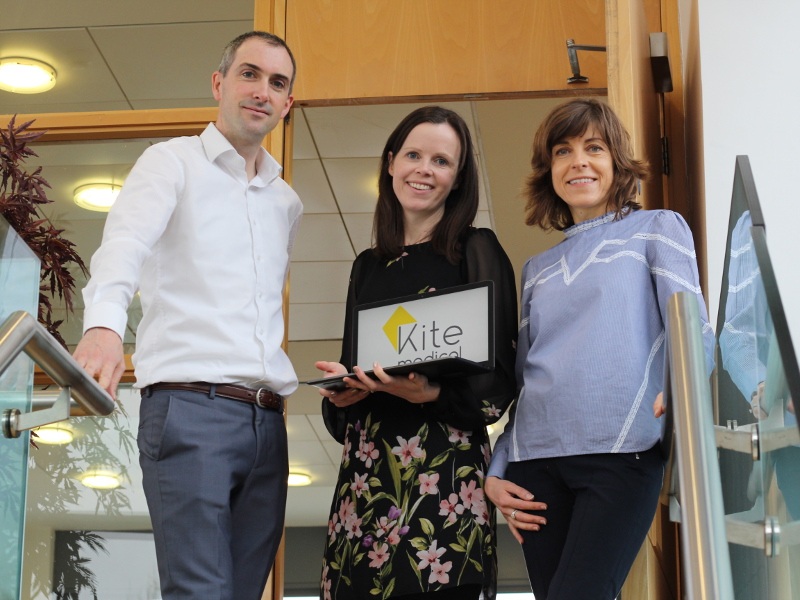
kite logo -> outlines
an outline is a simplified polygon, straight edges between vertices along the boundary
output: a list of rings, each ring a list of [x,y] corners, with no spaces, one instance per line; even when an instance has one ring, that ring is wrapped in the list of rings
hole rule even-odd
[[[400,352],[399,346],[400,338],[400,328],[405,325],[416,323],[416,319],[403,307],[399,306],[387,321],[382,328],[385,334],[394,348],[396,352]]]
[[[419,323],[403,306],[399,306],[385,323],[382,329],[393,348],[404,360],[400,360],[398,364],[406,364],[440,358],[461,356],[461,349],[460,345],[464,331],[460,325],[450,325],[444,328],[438,325],[435,319],[427,324]],[[426,357],[418,355],[426,353]]]

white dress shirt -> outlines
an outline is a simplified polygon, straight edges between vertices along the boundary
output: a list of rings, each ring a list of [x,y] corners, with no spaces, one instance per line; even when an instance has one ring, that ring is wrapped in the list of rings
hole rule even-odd
[[[134,363],[137,388],[160,382],[184,382],[239,383],[253,387],[263,386],[286,396],[297,388],[297,377],[281,345],[284,335],[282,292],[292,249],[303,207],[296,193],[280,177],[280,165],[263,149],[257,161],[257,175],[248,182],[243,159],[212,123],[200,136],[177,138],[149,147],[137,161],[107,219],[101,246],[91,259],[91,278],[83,292],[85,302],[84,329],[103,326],[123,335],[127,320],[127,309],[134,293],[140,289],[143,317],[138,327]]]

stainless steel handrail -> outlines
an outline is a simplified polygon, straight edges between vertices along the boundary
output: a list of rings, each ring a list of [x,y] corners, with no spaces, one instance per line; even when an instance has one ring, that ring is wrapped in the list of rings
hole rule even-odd
[[[27,354],[62,390],[61,396],[50,409],[21,414],[18,409],[7,409],[3,414],[2,425],[4,437],[18,437],[21,431],[68,418],[70,413],[70,395],[91,415],[106,416],[112,413],[117,405],[108,393],[98,385],[74,359],[37,320],[25,311],[15,311],[0,326],[0,376],[21,352]]]
[[[696,296],[681,292],[673,295],[668,302],[667,347],[671,396],[668,409],[673,412],[675,428],[674,437],[680,495],[682,562],[686,567],[686,597],[696,600],[734,598],[732,574],[725,525],[721,483],[713,422],[710,384],[707,376],[699,313]]]

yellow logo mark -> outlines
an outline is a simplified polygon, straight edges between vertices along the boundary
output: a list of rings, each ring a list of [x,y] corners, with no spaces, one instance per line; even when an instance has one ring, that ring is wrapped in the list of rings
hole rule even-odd
[[[398,351],[398,338],[397,331],[400,326],[415,323],[416,319],[405,309],[401,306],[399,306],[387,321],[383,327],[383,330],[395,350]]]

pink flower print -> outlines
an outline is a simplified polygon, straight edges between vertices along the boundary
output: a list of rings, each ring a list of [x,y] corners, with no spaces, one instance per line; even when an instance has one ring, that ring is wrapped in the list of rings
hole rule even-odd
[[[452,443],[465,444],[469,443],[469,437],[467,433],[461,430],[448,426],[449,432],[450,432],[448,440]]]
[[[449,576],[447,573],[452,569],[452,562],[450,561],[443,564],[437,561],[431,565],[431,571],[428,582],[432,584],[437,582],[441,584],[447,584],[449,581]]]
[[[347,521],[354,512],[355,508],[349,496],[343,499],[338,512],[340,521],[343,523]]]
[[[395,527],[387,537],[387,542],[393,546],[396,546],[400,541],[403,536],[407,534],[410,528],[407,525],[402,527]]]
[[[418,568],[422,570],[429,567],[431,565],[439,562],[439,558],[446,552],[446,548],[437,548],[437,540],[433,540],[430,546],[425,550],[418,551],[416,554],[419,559]]]
[[[359,445],[359,449],[356,453],[356,456],[365,463],[365,467],[370,468],[375,460],[379,457],[379,451],[375,447],[373,442],[368,442],[362,441]]]
[[[346,531],[346,535],[348,539],[352,539],[353,537],[360,538],[362,534],[360,527],[362,519],[357,517],[357,515],[353,514],[348,517],[344,524],[344,527]]]
[[[347,459],[349,457],[351,449],[351,443],[349,437],[346,437],[344,441],[342,455],[342,459],[343,461]]]
[[[354,481],[350,484],[350,489],[355,492],[357,497],[361,497],[363,492],[369,490],[369,485],[366,483],[366,479],[369,473],[364,473],[363,476],[359,476],[356,472]]]
[[[369,566],[373,568],[380,568],[389,558],[389,547],[386,543],[375,542],[373,545],[373,550],[368,552],[368,556],[371,560]]]
[[[475,516],[475,520],[479,525],[483,525],[488,522],[489,518],[488,507],[485,500],[482,496],[481,498],[474,500],[471,509],[472,514]]]
[[[394,523],[394,521],[390,521],[386,516],[379,518],[376,524],[375,529],[375,535],[380,538],[390,530]]]
[[[487,417],[493,417],[499,419],[502,414],[499,408],[494,405],[490,405],[482,409],[484,413]]]
[[[404,258],[404,257],[408,256],[408,253],[404,251],[401,255],[401,256],[395,259],[388,261],[386,266],[388,267]]]
[[[321,588],[322,586],[323,596],[324,600],[332,600],[331,592],[332,580],[327,578],[328,569],[328,565],[325,565],[322,575],[322,581]]]
[[[457,519],[457,516],[463,514],[464,510],[464,506],[458,503],[458,497],[455,493],[451,493],[448,499],[440,501],[440,509],[439,516],[447,516],[446,520],[450,523],[454,523]]]
[[[477,482],[474,480],[467,484],[464,482],[461,483],[461,488],[459,495],[463,503],[465,508],[469,509],[476,500],[483,497],[483,490],[477,486]]]
[[[437,484],[440,477],[439,473],[433,473],[429,475],[424,473],[421,473],[418,478],[420,483],[420,495],[431,494],[438,494],[438,489]]]
[[[482,453],[486,464],[489,464],[491,459],[491,447],[489,443],[487,443],[482,445]]]
[[[424,457],[424,451],[419,446],[420,440],[420,436],[415,436],[407,441],[399,435],[397,438],[399,445],[392,448],[392,453],[401,457],[401,462],[404,467],[406,467],[410,464],[411,460]]]
[[[339,515],[334,513],[332,517],[329,521],[328,526],[328,534],[332,542],[336,535],[341,529],[342,525],[339,521]]]

